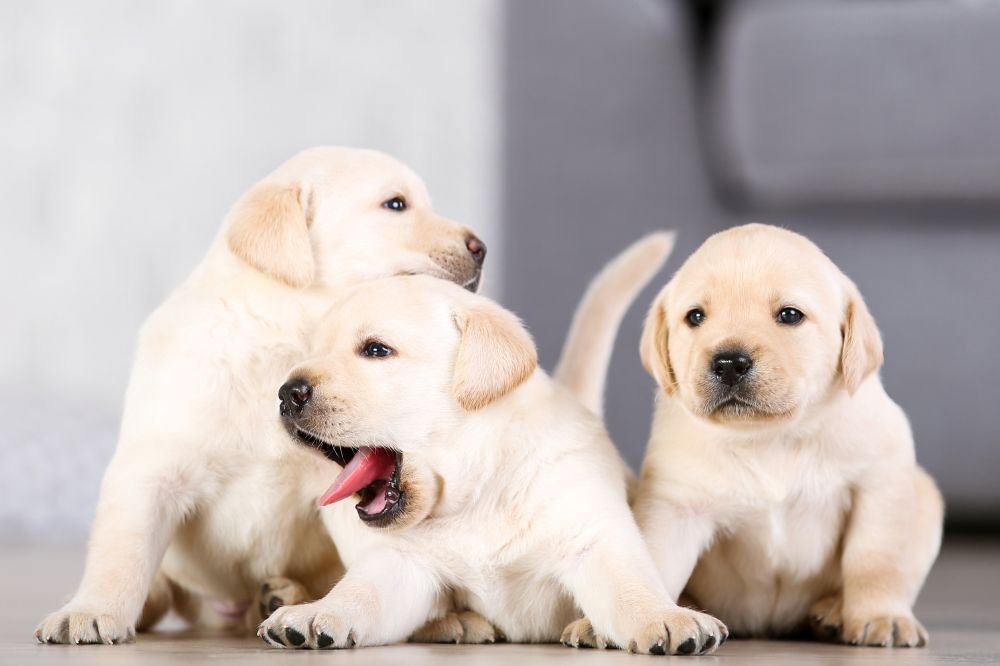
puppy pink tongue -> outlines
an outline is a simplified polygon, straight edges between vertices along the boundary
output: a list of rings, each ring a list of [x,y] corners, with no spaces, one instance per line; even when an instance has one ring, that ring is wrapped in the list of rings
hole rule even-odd
[[[338,476],[333,483],[319,499],[319,506],[325,506],[351,496],[378,480],[389,480],[396,467],[396,453],[387,449],[363,447],[356,454]]]

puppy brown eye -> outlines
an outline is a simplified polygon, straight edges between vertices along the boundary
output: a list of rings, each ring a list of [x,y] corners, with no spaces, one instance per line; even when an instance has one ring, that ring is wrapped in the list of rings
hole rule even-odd
[[[689,311],[686,316],[686,320],[690,327],[695,327],[700,326],[705,320],[705,312],[699,308],[696,308]]]
[[[362,354],[369,358],[383,358],[393,354],[394,350],[388,346],[378,341],[368,341],[362,349]]]
[[[804,314],[795,308],[787,307],[780,310],[777,317],[778,324],[793,325],[800,323],[804,318]]]
[[[381,204],[383,208],[397,212],[402,212],[406,210],[407,206],[405,199],[400,196],[396,196],[385,201]]]

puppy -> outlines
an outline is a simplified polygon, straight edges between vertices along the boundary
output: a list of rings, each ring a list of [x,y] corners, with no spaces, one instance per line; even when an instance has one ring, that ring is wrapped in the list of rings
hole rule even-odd
[[[358,286],[319,327],[319,357],[296,367],[280,390],[282,420],[292,435],[344,467],[321,498],[328,530],[347,545],[339,551],[349,569],[343,580],[318,602],[280,608],[261,624],[259,635],[280,647],[340,648],[380,645],[405,640],[415,629],[446,612],[450,598],[491,622],[509,641],[554,642],[582,608],[611,642],[636,653],[709,653],[727,637],[725,626],[709,616],[679,607],[669,600],[626,502],[623,463],[597,417],[537,367],[535,345],[515,317],[497,305],[443,281],[413,276],[383,279]],[[565,640],[578,642],[571,627]]]
[[[297,155],[250,189],[230,211],[221,232],[202,263],[144,323],[126,398],[119,444],[103,480],[82,583],[67,605],[41,622],[35,637],[49,643],[116,643],[130,640],[145,603],[141,626],[151,626],[172,603],[192,622],[229,626],[242,624],[246,615],[255,626],[270,604],[251,603],[263,583],[277,577],[285,596],[311,598],[324,594],[343,572],[336,552],[321,526],[308,479],[321,483],[325,466],[289,437],[272,416],[275,389],[291,366],[307,357],[307,335],[317,319],[347,288],[363,280],[392,275],[419,273],[445,278],[474,291],[479,283],[486,246],[466,228],[433,212],[424,183],[404,165],[380,153],[342,148],[315,148]]]
[[[641,360],[661,388],[634,511],[671,599],[684,592],[692,603],[723,619],[737,636],[778,636],[794,634],[809,626],[822,637],[856,645],[923,646],[928,634],[912,613],[912,605],[939,549],[944,505],[932,479],[916,464],[911,433],[905,414],[884,392],[878,373],[884,356],[879,332],[856,286],[809,240],[787,230],[756,224],[731,229],[711,237],[683,266],[656,299],[648,315],[641,341]]]

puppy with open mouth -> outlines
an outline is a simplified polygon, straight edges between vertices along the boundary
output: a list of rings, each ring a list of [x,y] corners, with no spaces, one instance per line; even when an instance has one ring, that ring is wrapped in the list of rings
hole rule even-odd
[[[321,527],[313,496],[303,490],[301,480],[325,466],[289,438],[271,415],[275,390],[290,366],[307,357],[308,332],[322,314],[357,282],[390,275],[425,273],[475,291],[478,286],[486,254],[486,245],[465,226],[436,213],[420,176],[395,159],[374,151],[328,146],[303,150],[252,186],[232,208],[202,262],[144,323],[128,388],[118,446],[104,476],[82,581],[71,601],[39,623],[35,636],[41,643],[116,644],[133,640],[136,630],[151,628],[171,606],[194,626],[249,630],[277,604],[324,593],[343,572],[336,550]]]
[[[725,627],[713,617],[674,605],[658,577],[626,501],[625,466],[597,416],[538,368],[535,346],[517,318],[494,303],[440,280],[415,275],[368,282],[339,304],[321,326],[316,346],[322,355],[293,369],[279,393],[284,426],[304,444],[344,466],[322,498],[324,518],[349,571],[327,596],[313,603],[282,607],[260,625],[259,636],[280,647],[340,648],[380,645],[405,640],[415,629],[444,615],[454,603],[483,617],[511,642],[580,642],[575,621],[583,610],[607,640],[629,651],[657,654],[711,653],[728,636]]]
[[[933,481],[916,463],[911,432],[905,414],[887,395],[877,374],[883,359],[881,336],[856,286],[810,240],[786,230],[755,223],[714,235],[685,263],[652,304],[641,340],[642,360],[661,388],[635,510],[671,599],[684,592],[692,603],[722,618],[736,635],[791,635],[810,628],[824,639],[874,646],[923,646],[928,634],[911,612],[914,601],[939,549],[944,505]]]

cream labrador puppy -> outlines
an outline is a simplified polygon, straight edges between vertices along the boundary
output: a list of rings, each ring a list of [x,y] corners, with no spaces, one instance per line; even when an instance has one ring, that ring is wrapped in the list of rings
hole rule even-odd
[[[142,612],[141,626],[151,626],[172,602],[192,622],[239,626],[247,617],[255,625],[266,611],[253,602],[262,584],[276,576],[292,578],[300,595],[323,595],[342,574],[341,562],[321,525],[309,479],[321,484],[328,467],[290,439],[273,416],[274,390],[291,366],[307,357],[308,337],[317,319],[347,288],[363,280],[398,274],[422,273],[448,279],[472,290],[478,286],[486,247],[468,229],[435,213],[423,182],[407,167],[378,152],[329,147],[308,150],[294,157],[250,189],[230,211],[219,235],[201,264],[148,319],[143,327],[128,389],[118,446],[103,480],[82,583],[65,607],[42,621],[35,634],[40,641],[54,643],[116,643],[130,640]]]
[[[939,549],[944,505],[933,481],[917,464],[906,414],[886,395],[877,373],[884,359],[879,331],[856,286],[809,240],[788,230],[756,224],[731,229],[711,237],[682,267],[652,304],[641,340],[641,359],[661,388],[635,511],[669,595],[675,600],[683,590],[692,603],[722,618],[737,636],[789,635],[811,626],[822,637],[857,645],[923,646],[928,634],[913,615],[912,606]]]
[[[416,628],[447,613],[452,599],[490,621],[509,641],[556,642],[581,608],[612,642],[637,653],[709,653],[727,637],[725,626],[710,616],[675,606],[662,585],[625,499],[624,465],[597,416],[537,367],[535,346],[517,319],[502,307],[441,280],[411,275],[364,283],[338,305],[319,328],[318,357],[294,368],[280,391],[283,423],[305,445],[344,466],[320,499],[327,528],[337,539],[348,572],[330,593],[316,602],[280,608],[261,624],[260,634],[275,646],[322,648],[374,646],[405,640]]]

